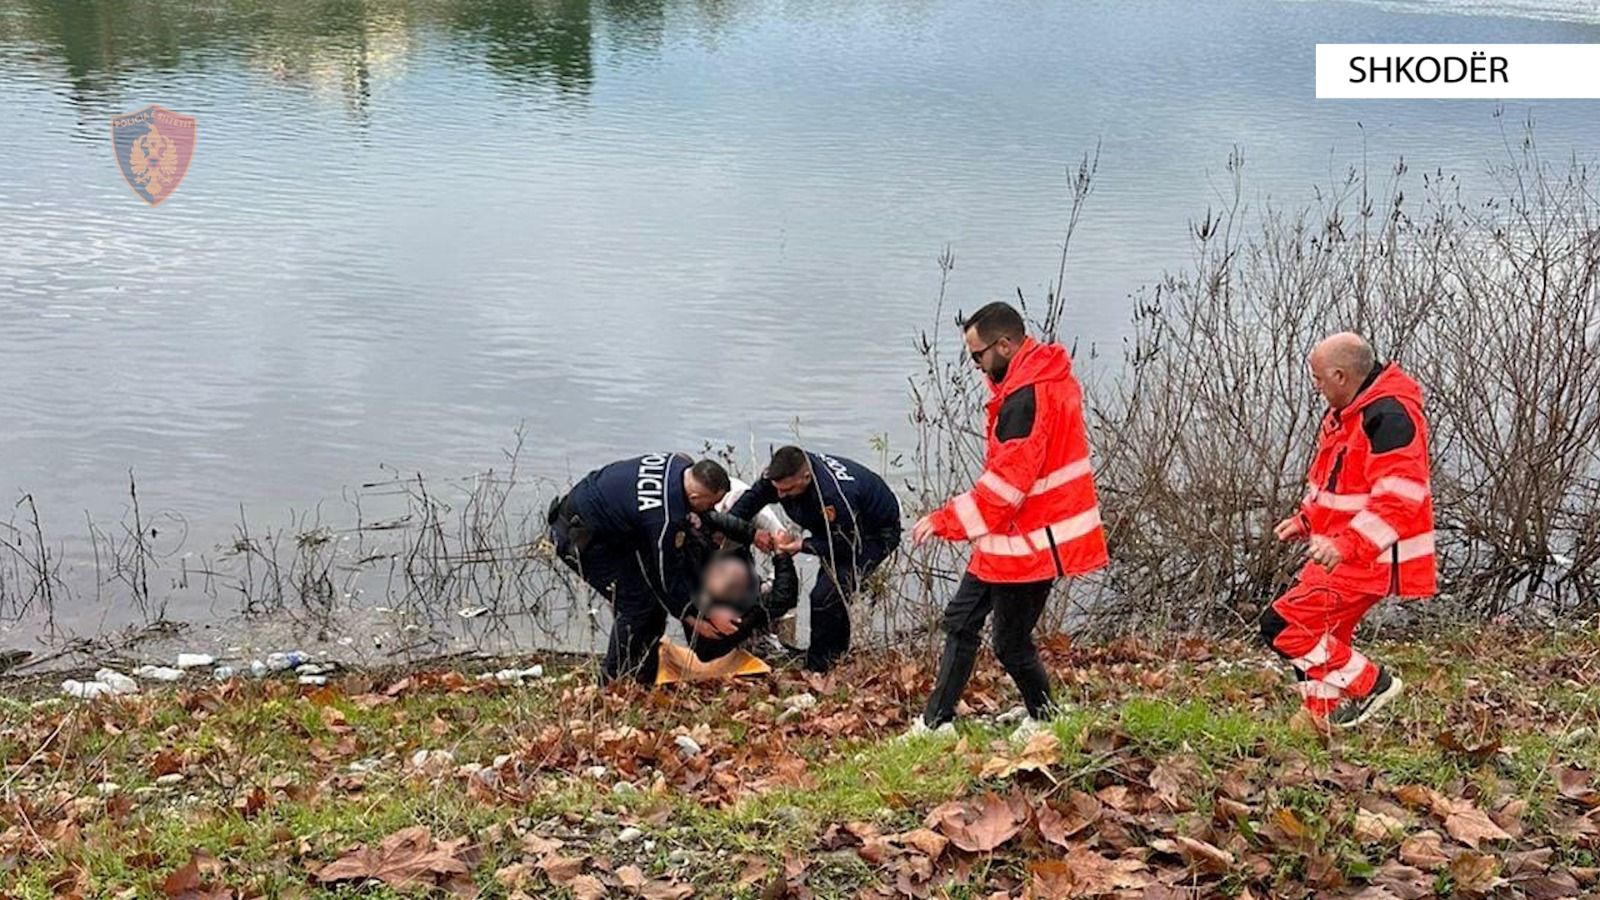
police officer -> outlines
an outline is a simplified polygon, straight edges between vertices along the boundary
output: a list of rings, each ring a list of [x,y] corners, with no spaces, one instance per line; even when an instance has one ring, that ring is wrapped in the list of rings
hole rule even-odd
[[[898,547],[901,531],[899,500],[884,480],[866,466],[845,458],[786,446],[775,451],[764,474],[735,504],[730,512],[737,519],[748,519],[767,504],[778,502],[791,519],[809,533],[801,549],[820,558],[821,572],[810,594],[811,640],[805,663],[807,670],[826,672],[849,649],[851,629],[847,602],[862,581]]]
[[[699,530],[727,522],[712,510],[730,488],[729,476],[721,465],[711,460],[694,461],[684,454],[655,453],[615,462],[589,473],[565,496],[552,503],[548,518],[551,539],[561,559],[613,605],[614,621],[601,671],[602,684],[627,674],[648,685],[655,681],[659,642],[665,631],[669,615],[682,619],[689,630],[708,640],[730,637],[738,631],[738,616],[726,607],[713,607],[703,616],[696,614],[693,600],[705,555]],[[752,531],[746,537],[771,547],[771,535]]]

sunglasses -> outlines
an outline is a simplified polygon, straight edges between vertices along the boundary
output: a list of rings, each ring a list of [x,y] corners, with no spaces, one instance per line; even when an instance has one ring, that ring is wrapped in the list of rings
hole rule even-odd
[[[982,358],[987,351],[992,348],[998,343],[1000,339],[998,339],[978,350],[968,352],[973,363],[981,365]]]

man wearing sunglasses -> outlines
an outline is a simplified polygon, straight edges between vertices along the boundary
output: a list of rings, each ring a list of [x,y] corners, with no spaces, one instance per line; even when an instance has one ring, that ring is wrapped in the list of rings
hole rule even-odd
[[[1088,573],[1107,564],[1107,551],[1097,503],[1079,387],[1067,351],[1059,345],[1041,343],[1028,336],[1020,313],[1005,302],[994,302],[981,308],[964,322],[964,341],[975,366],[985,375],[992,392],[987,408],[985,469],[974,487],[915,523],[912,540],[919,545],[935,537],[971,542],[969,569],[944,610],[943,627],[947,636],[933,693],[912,734],[947,729],[975,663],[983,624],[992,612],[995,655],[1019,688],[1029,717],[1017,737],[1031,733],[1053,708],[1049,679],[1031,636],[1057,578]]]

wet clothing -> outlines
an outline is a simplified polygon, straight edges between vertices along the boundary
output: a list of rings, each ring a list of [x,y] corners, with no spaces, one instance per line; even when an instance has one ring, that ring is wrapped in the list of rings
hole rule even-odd
[[[1317,449],[1308,472],[1308,488],[1298,513],[1307,533],[1333,539],[1342,558],[1331,572],[1311,560],[1298,573],[1297,582],[1264,613],[1260,621],[1262,639],[1295,667],[1306,709],[1324,717],[1344,699],[1365,697],[1378,679],[1378,666],[1350,645],[1360,619],[1384,596],[1428,596],[1437,592],[1427,430],[1420,387],[1395,364],[1378,364],[1366,378],[1350,405],[1328,410],[1321,423]]]
[[[747,520],[768,504],[778,503],[789,517],[808,532],[801,549],[818,557],[822,567],[810,594],[811,641],[807,650],[806,669],[825,672],[849,650],[851,635],[849,601],[861,584],[899,545],[901,535],[900,504],[888,484],[868,467],[844,457],[806,451],[812,483],[803,494],[781,499],[771,478],[760,477],[731,508],[732,516]]]
[[[736,533],[748,543],[751,525],[711,511],[691,519],[682,475],[693,463],[686,455],[657,453],[615,462],[588,474],[567,495],[554,501],[549,512],[550,537],[561,559],[613,605],[614,621],[602,667],[602,682],[627,674],[649,685],[654,683],[657,664],[657,646],[670,616],[679,618],[693,611],[693,598],[702,566],[710,555],[708,531]]]
[[[988,583],[968,571],[945,608],[942,625],[947,635],[934,688],[924,710],[924,721],[932,728],[952,720],[962,693],[972,673],[981,644],[981,631],[986,619],[993,615],[992,642],[996,657],[1018,687],[1030,717],[1043,720],[1051,714],[1052,701],[1048,676],[1031,636],[1046,605],[1054,581],[1010,583]]]
[[[735,634],[710,640],[698,635],[690,624],[683,622],[685,641],[701,661],[708,661],[724,656],[740,646],[754,634],[765,629],[796,606],[799,592],[799,577],[792,558],[783,554],[775,554],[772,558],[774,575],[771,587],[761,591],[748,551],[738,553],[752,565],[751,574],[754,590],[743,602],[724,604],[734,608],[742,620]]]
[[[1026,338],[988,401],[985,469],[972,490],[959,495],[931,516],[934,532],[945,539],[971,542],[970,573],[991,583],[1030,582],[1090,572],[1106,565],[1108,559],[1091,466],[1080,387],[1072,373],[1070,356],[1063,347]]]

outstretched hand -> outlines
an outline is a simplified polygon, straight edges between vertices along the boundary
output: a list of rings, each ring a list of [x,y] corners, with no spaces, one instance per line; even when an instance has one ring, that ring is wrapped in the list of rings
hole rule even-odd
[[[772,553],[775,545],[775,538],[772,532],[765,530],[757,530],[754,535],[752,542],[755,548],[765,553]]]
[[[1283,519],[1274,529],[1275,536],[1281,542],[1287,542],[1302,539],[1308,535],[1302,516],[1297,514]]]
[[[931,514],[920,517],[913,527],[912,534],[913,543],[919,545],[925,543],[935,536],[935,529]]]

